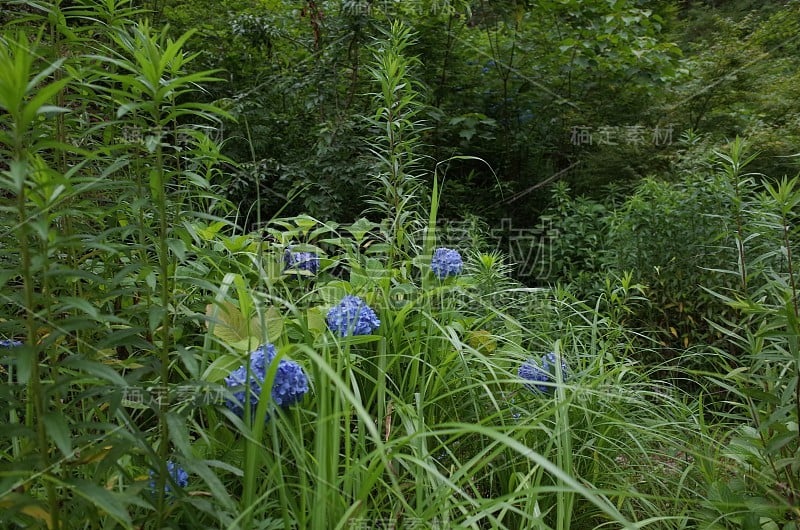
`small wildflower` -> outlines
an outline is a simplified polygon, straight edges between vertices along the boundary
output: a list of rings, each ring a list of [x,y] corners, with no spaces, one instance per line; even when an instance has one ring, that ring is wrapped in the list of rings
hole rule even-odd
[[[168,474],[177,486],[184,488],[188,485],[188,473],[182,468],[172,461],[168,461],[166,466]],[[155,495],[156,485],[156,472],[151,469],[149,473],[150,477],[150,489]],[[169,480],[166,480],[164,487],[164,492],[167,494],[171,493],[171,484]]]
[[[431,262],[431,268],[436,276],[441,280],[449,276],[457,275],[461,273],[463,269],[463,261],[461,255],[457,250],[445,248],[437,248],[434,253]]]
[[[251,416],[254,416],[261,393],[261,387],[265,379],[269,366],[276,357],[276,351],[273,344],[264,344],[250,354],[250,376],[248,382],[247,366],[242,365],[225,378],[226,385],[230,388],[241,389],[233,392],[234,400],[227,400],[226,405],[237,415],[244,418],[243,404],[247,401],[246,391],[248,391],[251,410]],[[300,401],[309,388],[307,378],[301,367],[296,362],[286,359],[281,359],[278,365],[271,392],[272,398],[278,406],[288,406]],[[264,420],[270,419],[268,414]]]
[[[319,269],[319,258],[317,254],[313,252],[292,252],[287,248],[284,255],[285,271],[290,270],[298,272],[301,271],[306,271],[315,274]]]
[[[556,382],[556,364],[558,360],[555,352],[550,352],[544,356],[538,361],[535,359],[530,359],[519,367],[518,372],[519,377],[534,384],[525,384],[524,386],[533,392],[549,393],[553,388],[551,385],[535,384],[537,383]],[[568,366],[562,357],[561,362],[561,371],[563,380],[566,380],[568,376]]]
[[[366,335],[371,333],[380,326],[380,321],[375,313],[361,298],[351,295],[346,295],[339,304],[328,311],[326,320],[329,328],[340,336],[345,337],[349,335]]]
[[[23,345],[23,343],[19,341],[8,339],[0,339],[0,348],[9,348],[18,347]]]

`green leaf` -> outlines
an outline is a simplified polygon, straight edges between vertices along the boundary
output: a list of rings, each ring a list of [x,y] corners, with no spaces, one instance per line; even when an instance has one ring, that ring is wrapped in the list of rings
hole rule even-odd
[[[213,240],[218,233],[226,226],[226,223],[220,221],[211,224],[206,227],[197,227],[196,230],[197,234],[205,241],[209,241]]]
[[[353,335],[355,336],[337,337],[337,341],[342,344],[357,345],[364,344],[381,341],[384,337],[380,335]],[[322,346],[321,342],[318,346]]]
[[[381,226],[364,218],[360,218],[346,229],[353,235],[353,236],[358,244],[362,242],[366,236],[367,233]]]
[[[149,330],[152,332],[154,332],[162,325],[164,316],[166,312],[166,308],[159,306],[153,305],[149,310],[148,320]]]
[[[46,505],[27,495],[23,495],[14,493],[5,493],[0,499],[0,509],[4,511],[7,510],[16,510],[38,521],[43,521],[48,529],[52,529],[53,525],[50,513]],[[36,528],[42,528],[38,524]]]
[[[186,463],[185,469],[190,472],[198,475],[207,485],[215,501],[219,503],[228,510],[233,510],[235,505],[228,492],[225,487],[213,471],[209,467],[206,462],[214,464],[218,467],[223,467],[226,471],[230,472],[230,466],[225,465],[220,462],[210,461],[191,460]],[[242,475],[240,470],[238,476]]]
[[[306,233],[317,225],[317,221],[311,217],[305,216],[299,216],[295,218],[296,225],[300,228],[303,233]]]
[[[308,329],[315,337],[322,335],[327,329],[326,318],[322,310],[319,306],[315,306],[307,310],[306,317]]]
[[[88,374],[92,375],[100,379],[108,382],[116,388],[124,388],[128,386],[128,382],[114,369],[106,365],[74,356],[63,360],[62,367],[71,369]]]
[[[69,78],[64,78],[38,89],[36,95],[29,100],[24,108],[21,118],[20,127],[27,127],[33,120],[36,115],[40,113],[40,109],[45,106],[46,102],[53,98],[62,90],[66,87],[70,80]]]
[[[37,114],[58,113],[63,113],[70,112],[70,109],[53,105],[43,105],[37,110]]]
[[[72,456],[71,433],[64,416],[60,413],[50,412],[43,415],[43,421],[47,435],[51,438],[62,453],[68,458]]]
[[[181,454],[188,457],[192,456],[190,439],[185,419],[174,412],[167,412],[166,419],[168,426],[170,439]]]
[[[325,305],[332,306],[337,304],[341,301],[343,297],[349,293],[350,289],[348,288],[349,284],[348,282],[340,281],[334,281],[318,288],[317,293],[322,299]]]
[[[14,348],[13,353],[16,359],[17,374],[17,378],[20,384],[26,384],[29,382],[32,370],[33,362],[38,362],[36,358],[36,350],[26,343],[18,348]]]
[[[236,350],[244,352],[248,352],[253,350],[256,348],[263,342],[260,337],[256,336],[248,336],[238,341],[227,343],[230,347]]]
[[[275,306],[270,306],[267,310],[264,316],[264,320],[266,332],[265,339],[269,342],[273,342],[277,341],[283,331],[283,318]],[[260,322],[255,322],[260,327]]]
[[[86,499],[87,501],[106,513],[118,522],[126,527],[132,527],[132,522],[128,513],[124,506],[116,494],[87,481],[79,479],[73,479],[67,483],[76,494]]]
[[[172,251],[179,261],[185,261],[186,257],[187,247],[184,241],[180,239],[174,238],[167,238],[167,244],[170,250]]]
[[[217,304],[208,304],[206,312],[208,325],[214,335],[226,343],[238,349],[248,350],[256,346],[262,335],[262,330],[258,321],[253,318],[247,319],[236,306],[226,301]]]
[[[797,438],[797,433],[792,431],[787,431],[772,437],[766,444],[766,452],[771,455],[777,454],[780,450],[788,444],[795,441]]]
[[[232,355],[223,355],[214,360],[206,369],[202,376],[203,380],[214,383],[221,381],[226,377],[234,370],[244,364],[240,357]]]

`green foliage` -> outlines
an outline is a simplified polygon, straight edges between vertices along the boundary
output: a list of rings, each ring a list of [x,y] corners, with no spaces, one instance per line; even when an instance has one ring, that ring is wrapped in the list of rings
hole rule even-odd
[[[123,406],[123,397],[143,385],[166,385],[178,371],[192,387],[191,363],[179,370],[176,365],[198,325],[182,292],[191,286],[174,281],[188,255],[183,228],[198,208],[213,214],[216,201],[209,182],[220,154],[202,131],[221,112],[190,100],[197,84],[213,80],[209,73],[186,73],[191,58],[180,49],[188,35],[174,42],[145,23],[133,24],[127,18],[135,13],[110,2],[90,9],[81,7],[63,11],[56,5],[41,6],[48,18],[34,19],[48,27],[47,38],[31,38],[23,31],[4,33],[0,42],[0,102],[4,134],[0,138],[4,159],[2,186],[4,226],[2,246],[9,258],[3,262],[4,335],[25,343],[3,354],[4,416],[13,427],[3,433],[4,467],[2,488],[3,524],[70,527],[77,519],[91,525],[131,526],[145,517],[161,528],[167,514],[165,495],[140,496],[148,469],[161,470],[159,484],[163,492],[166,456],[177,452],[182,460],[196,457],[183,441],[185,428],[175,429],[180,413],[159,405],[129,409]],[[212,484],[218,503],[199,505],[200,511],[224,519],[228,497]],[[199,458],[190,465],[196,472],[210,474],[208,466]],[[99,20],[92,26],[72,26],[75,21],[91,16]]]
[[[386,34],[385,38],[376,42],[373,49],[374,59],[368,69],[379,89],[373,96],[375,101],[374,115],[367,118],[367,122],[376,133],[375,139],[368,144],[375,159],[373,188],[376,197],[367,201],[377,215],[389,224],[384,230],[390,250],[388,266],[392,268],[395,252],[410,252],[409,233],[419,227],[423,218],[421,161],[418,154],[421,133],[425,127],[418,119],[422,108],[420,96],[411,71],[418,61],[406,55],[413,42],[413,36],[408,29],[396,22]]]
[[[682,182],[672,185],[649,179],[644,180],[616,215],[610,248],[614,251],[613,266],[616,271],[635,270],[636,280],[648,286],[647,293],[653,312],[645,321],[665,332],[664,342],[679,349],[698,344],[714,342],[715,338],[708,328],[707,321],[725,316],[724,307],[702,290],[702,286],[722,286],[735,285],[735,278],[726,277],[719,272],[736,259],[732,251],[734,235],[730,232],[731,200],[728,192],[730,184],[723,176],[716,175],[709,178],[688,177]]]
[[[596,299],[606,292],[609,277],[621,278],[630,272],[633,281],[646,286],[647,303],[638,307],[629,324],[646,330],[659,330],[659,341],[664,348],[660,358],[669,359],[687,347],[728,342],[712,324],[735,316],[735,312],[707,290],[712,289],[732,295],[761,287],[763,268],[774,266],[776,257],[769,249],[780,242],[764,228],[769,222],[753,175],[743,170],[755,160],[755,155],[747,155],[745,143],[737,138],[726,152],[716,152],[716,162],[709,161],[704,172],[687,174],[680,181],[671,183],[653,178],[643,179],[626,199],[611,190],[603,202],[582,198],[571,198],[565,185],[558,186],[554,194],[556,206],[544,213],[553,223],[553,266],[546,280],[567,282],[581,298]],[[751,248],[765,257],[748,264],[747,251]]]
[[[229,197],[246,212],[254,212],[254,201],[265,219],[280,214],[307,213],[321,218],[336,210],[337,220],[352,221],[366,205],[360,197],[371,180],[371,159],[363,156],[363,147],[374,142],[375,130],[360,118],[374,111],[374,72],[367,65],[374,61],[371,45],[397,22],[414,31],[414,90],[420,94],[417,120],[425,118],[430,129],[422,133],[417,155],[445,159],[462,152],[477,156],[489,163],[461,163],[450,171],[452,183],[495,189],[481,205],[492,214],[503,190],[521,191],[582,158],[595,156],[592,149],[579,150],[569,142],[573,126],[626,125],[632,111],[648,113],[659,86],[672,76],[679,52],[664,36],[673,12],[664,2],[645,9],[636,2],[540,2],[535,5],[500,3],[478,7],[467,2],[344,3],[327,5],[306,1],[296,10],[272,1],[244,7],[232,0],[206,7],[201,0],[169,4],[163,13],[177,28],[187,28],[192,11],[208,9],[213,14],[202,28],[203,39],[188,43],[199,50],[202,65],[226,70],[229,83],[209,88],[210,99],[224,100],[239,121],[225,126],[225,153],[239,162],[253,164],[236,176]],[[616,168],[596,166],[584,183],[613,180]],[[473,201],[465,195],[445,211],[448,215],[474,209]],[[626,149],[609,151],[615,161],[632,159]],[[490,166],[504,177],[499,187]],[[647,116],[648,125],[662,119]],[[514,214],[527,215],[526,206]]]
[[[798,514],[797,505],[800,477],[797,463],[800,445],[797,425],[800,418],[800,364],[797,274],[796,268],[797,238],[796,218],[800,195],[798,178],[766,185],[759,206],[766,219],[759,225],[762,235],[772,231],[771,246],[760,244],[754,249],[750,239],[744,242],[749,270],[748,292],[733,296],[720,292],[714,293],[742,315],[718,327],[746,356],[741,363],[731,364],[728,372],[712,383],[734,396],[736,405],[732,417],[721,420],[731,426],[731,436],[723,440],[723,458],[714,463],[724,471],[718,475],[706,477],[712,492],[705,512],[709,520],[715,519],[715,528],[796,528]]]
[[[587,294],[598,287],[599,278],[611,259],[607,255],[610,251],[610,215],[616,208],[615,201],[621,200],[612,192],[607,195],[607,203],[593,201],[581,196],[573,198],[566,183],[560,182],[553,189],[553,206],[543,214],[543,218],[551,223],[552,259],[551,267],[545,280],[557,280],[571,285],[580,295]]]
[[[717,11],[702,7],[693,8],[686,15],[687,42],[682,45],[687,54],[684,64],[686,71],[675,81],[674,100],[666,102],[666,110],[673,120],[698,133],[711,135],[717,143],[738,135],[748,138],[752,145],[757,145],[762,154],[752,167],[754,171],[771,175],[793,174],[797,167],[791,156],[799,151],[797,110],[790,104],[797,98],[797,44],[794,36],[800,20],[798,5],[775,2],[742,2],[749,5],[729,5]]]
[[[650,14],[636,2],[538,2],[535,11],[516,3],[413,2],[360,9],[307,2],[301,17],[270,1],[210,25],[220,33],[204,53],[189,53],[193,35],[155,28],[125,1],[18,3],[0,38],[0,270],[0,379],[0,526],[12,528],[346,528],[350,526],[480,528],[797,528],[800,366],[797,272],[799,179],[760,180],[744,171],[757,162],[738,138],[718,153],[705,133],[687,132],[676,156],[680,180],[645,179],[627,195],[608,187],[603,201],[572,197],[566,184],[557,185],[551,210],[554,265],[548,287],[525,287],[510,276],[522,264],[492,248],[489,226],[474,216],[457,245],[465,260],[464,273],[439,280],[431,271],[431,251],[448,243],[446,217],[471,181],[489,187],[483,159],[449,153],[428,165],[428,155],[487,143],[485,154],[502,157],[500,190],[539,184],[532,167],[562,167],[564,142],[547,135],[568,130],[565,119],[605,119],[619,112],[611,98],[623,80],[631,89],[619,103],[638,109],[673,66],[674,49],[658,39],[670,3],[657,3]],[[264,390],[280,383],[279,360],[293,360],[308,376],[310,390],[301,402],[284,410],[267,390],[242,419],[230,410],[228,376],[266,342],[275,345],[277,358],[265,370]],[[347,294],[357,295],[376,311],[381,325],[370,334],[342,337],[328,329],[327,312]],[[530,392],[518,371],[523,362],[550,352],[566,362],[544,392]],[[474,64],[487,76],[458,94],[447,83],[471,79],[458,60],[475,51],[490,50],[495,64]],[[526,85],[569,88],[573,104],[601,94],[603,103],[579,112],[554,91],[539,93]],[[219,62],[236,67],[237,86],[216,89]],[[187,24],[189,14],[156,1],[143,6]],[[314,268],[286,264],[294,252],[316,253]],[[400,20],[418,20],[422,11],[433,13],[424,32]],[[542,140],[529,160],[522,149],[532,139]],[[167,471],[177,465],[188,473],[188,483]],[[792,20],[773,18],[775,25],[790,32]],[[367,217],[359,197],[372,191]],[[754,22],[759,43],[773,44]],[[226,44],[235,54],[208,54]],[[231,135],[219,142],[223,122]],[[428,199],[426,167],[433,176]],[[235,1],[214,7],[240,9]]]

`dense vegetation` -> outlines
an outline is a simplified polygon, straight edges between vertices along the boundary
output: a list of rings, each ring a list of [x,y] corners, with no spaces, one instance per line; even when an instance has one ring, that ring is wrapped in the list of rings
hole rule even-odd
[[[283,528],[734,529],[797,530],[800,526],[800,302],[798,295],[800,110],[798,100],[800,5],[778,2],[592,0],[472,1],[12,0],[0,10],[0,298],[0,528]]]

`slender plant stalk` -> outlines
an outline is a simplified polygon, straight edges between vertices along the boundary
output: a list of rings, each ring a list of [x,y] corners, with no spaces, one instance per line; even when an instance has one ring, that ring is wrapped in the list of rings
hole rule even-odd
[[[26,426],[31,427],[35,424],[40,460],[45,473],[49,473],[50,463],[50,446],[45,428],[44,418],[48,409],[44,390],[41,384],[42,373],[40,367],[39,350],[37,332],[37,304],[35,296],[35,285],[32,266],[32,250],[30,246],[27,225],[29,221],[26,205],[27,199],[27,154],[20,141],[17,146],[15,163],[24,166],[25,174],[17,195],[19,242],[21,255],[25,311],[27,355],[31,356],[31,367],[28,385],[28,394],[29,398],[26,416]],[[45,484],[49,507],[49,515],[54,525],[59,524],[59,506],[53,483],[48,480]]]

